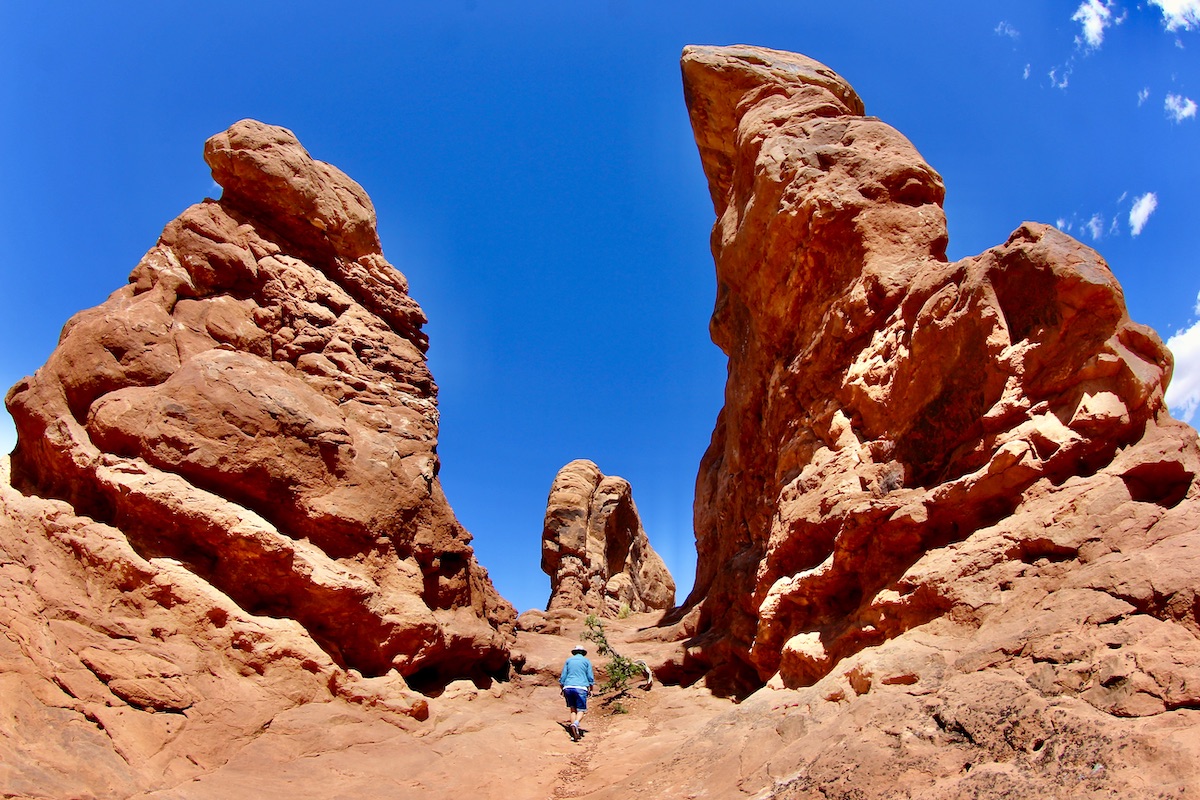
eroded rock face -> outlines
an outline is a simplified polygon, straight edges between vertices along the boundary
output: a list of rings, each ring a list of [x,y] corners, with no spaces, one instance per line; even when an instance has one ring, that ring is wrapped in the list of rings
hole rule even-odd
[[[675,583],[661,558],[652,550],[633,501],[630,484],[622,478],[603,475],[595,464],[586,460],[575,460],[563,467],[553,482],[548,500],[542,540],[542,569],[551,577],[551,596],[546,610],[569,609],[613,617],[624,607],[634,612],[668,609],[674,607]]]
[[[25,492],[60,499],[125,538],[141,560],[168,561],[252,615],[294,620],[338,668],[378,677],[394,670],[411,681],[443,682],[458,677],[504,673],[513,612],[473,558],[469,537],[449,508],[438,481],[436,387],[427,369],[423,313],[380,250],[373,207],[362,188],[334,167],[312,159],[290,131],[247,120],[208,140],[204,153],[224,196],[192,206],[169,225],[129,278],[104,304],[72,317],[47,364],[11,390],[6,400],[20,436],[12,458],[14,484]]]
[[[254,743],[271,724],[304,705],[318,709],[323,732],[348,723],[385,723],[383,729],[416,729],[429,714],[429,704],[395,672],[369,679],[338,666],[302,625],[291,619],[249,613],[176,558],[140,556],[121,529],[77,514],[66,502],[19,494],[9,483],[9,458],[0,456],[0,763],[0,789],[10,796],[124,798],[159,789],[173,797]],[[223,512],[212,505],[195,509],[196,518]],[[332,750],[341,746],[335,733],[327,743]],[[166,475],[164,482],[183,482]]]
[[[1200,610],[1196,432],[1168,417],[1162,398],[1173,362],[1155,332],[1129,321],[1120,287],[1100,255],[1053,228],[1027,222],[1003,244],[975,257],[947,263],[942,181],[901,134],[865,112],[853,89],[828,68],[801,56],[748,47],[688,48],[682,62],[686,96],[717,216],[712,239],[719,287],[711,334],[730,358],[726,402],[698,476],[696,508],[698,563],[690,654],[714,688],[741,695],[765,683],[796,688],[839,681],[843,700],[891,683],[932,691],[955,675],[993,669],[1021,676],[1025,699],[1063,694],[1108,714],[1147,715],[1200,706]],[[928,654],[869,667],[883,644]]]

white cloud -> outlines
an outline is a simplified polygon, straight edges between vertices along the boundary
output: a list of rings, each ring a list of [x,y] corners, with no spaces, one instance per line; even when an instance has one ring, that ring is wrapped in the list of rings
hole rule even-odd
[[[1200,28],[1200,0],[1149,0],[1152,5],[1159,7],[1164,17],[1164,23],[1168,31],[1174,31],[1180,28],[1190,31],[1195,26]]]
[[[15,427],[12,418],[6,413],[0,411],[0,456],[5,456],[9,454],[16,445],[16,436]]]
[[[1166,392],[1166,402],[1173,416],[1189,424],[1200,404],[1200,321],[1190,327],[1170,337],[1166,343],[1175,358],[1175,366],[1172,378]]]
[[[1059,89],[1066,89],[1068,85],[1068,81],[1070,73],[1070,68],[1065,68],[1060,78],[1057,74],[1058,67],[1050,70],[1048,75],[1052,86]]]
[[[1031,72],[1031,64],[1026,64],[1024,68],[1023,75],[1023,79],[1027,80],[1030,76]]]
[[[1142,106],[1149,97],[1150,91],[1148,87],[1146,87],[1139,91],[1137,96],[1138,98],[1138,107]]]
[[[1083,30],[1083,39],[1090,48],[1097,48],[1103,43],[1104,30],[1120,20],[1114,20],[1112,16],[1112,3],[1100,0],[1084,0],[1070,19],[1081,23]],[[1178,0],[1162,0],[1166,2],[1175,2]]]
[[[1070,223],[1064,218],[1059,217],[1056,221],[1056,226],[1059,230],[1070,231],[1071,227]]]
[[[1098,240],[1102,235],[1104,228],[1104,221],[1102,216],[1097,212],[1084,224],[1083,228],[1089,232],[1093,240]]]
[[[1149,218],[1157,206],[1157,196],[1152,192],[1148,192],[1135,199],[1129,215],[1129,221],[1132,236],[1138,236],[1141,232]]]
[[[1016,28],[1006,21],[1001,21],[994,30],[996,34],[1010,38],[1015,40],[1020,37],[1020,33]]]
[[[1164,106],[1168,116],[1178,123],[1188,118],[1195,118],[1197,111],[1197,103],[1191,99],[1179,95],[1167,94],[1165,101]]]

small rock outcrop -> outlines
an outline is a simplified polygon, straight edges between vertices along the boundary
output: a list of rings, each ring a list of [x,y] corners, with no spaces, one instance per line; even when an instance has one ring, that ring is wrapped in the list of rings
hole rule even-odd
[[[624,478],[603,475],[595,464],[586,460],[575,460],[563,467],[554,479],[548,500],[543,532],[541,567],[551,577],[551,594],[547,611],[569,609],[613,617],[624,607],[633,612],[669,609],[675,605],[675,583],[663,561],[651,547],[634,503],[630,485]]]
[[[505,673],[513,612],[475,561],[468,534],[454,517],[438,482],[436,386],[427,368],[423,312],[408,293],[405,278],[382,256],[372,204],[362,188],[336,168],[312,159],[290,131],[246,119],[206,142],[204,156],[224,193],[184,210],[106,303],[73,316],[44,367],[11,389],[6,401],[18,431],[11,482],[25,493],[65,501],[75,513],[112,527],[143,560],[176,565],[252,615],[292,620],[341,668],[376,677],[394,670],[409,680],[428,683]]]

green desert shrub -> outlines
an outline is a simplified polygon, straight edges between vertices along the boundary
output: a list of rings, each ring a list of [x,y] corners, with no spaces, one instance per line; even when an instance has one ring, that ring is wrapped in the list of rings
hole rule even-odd
[[[598,688],[599,692],[615,691],[619,693],[625,692],[634,679],[646,674],[646,669],[638,662],[620,655],[610,645],[605,634],[603,624],[595,614],[587,616],[585,620],[585,630],[580,637],[597,645],[600,656],[609,659],[603,668],[607,678]]]

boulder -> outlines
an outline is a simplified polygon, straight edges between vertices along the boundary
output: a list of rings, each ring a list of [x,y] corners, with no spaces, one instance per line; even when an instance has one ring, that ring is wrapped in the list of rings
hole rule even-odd
[[[541,567],[551,578],[551,595],[547,605],[547,611],[570,609],[611,618],[624,613],[669,609],[674,607],[675,583],[661,558],[651,547],[633,500],[630,484],[622,478],[604,475],[593,462],[577,459],[563,467],[554,479],[548,500],[543,532]]]

